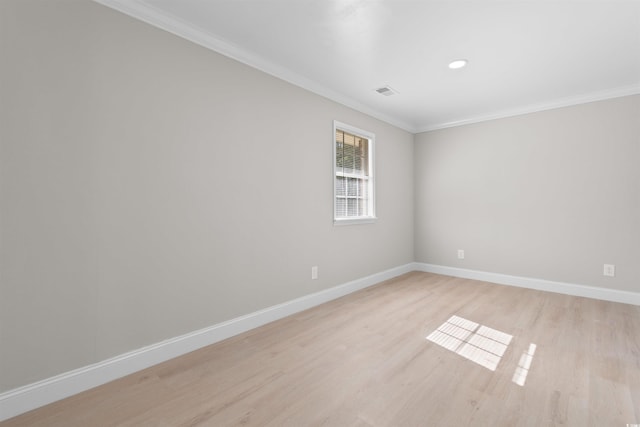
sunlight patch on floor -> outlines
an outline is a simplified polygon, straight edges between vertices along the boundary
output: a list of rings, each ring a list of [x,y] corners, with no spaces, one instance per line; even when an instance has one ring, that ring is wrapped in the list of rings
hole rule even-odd
[[[536,349],[536,344],[530,342],[529,348],[522,353],[520,359],[513,376],[512,381],[520,386],[524,386]]]
[[[494,372],[513,337],[513,336],[466,319],[454,315],[429,335],[426,339],[447,349]]]

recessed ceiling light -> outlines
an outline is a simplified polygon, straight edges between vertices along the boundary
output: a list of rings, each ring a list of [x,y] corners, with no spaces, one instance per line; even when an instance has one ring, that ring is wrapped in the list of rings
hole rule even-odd
[[[450,63],[449,64],[449,68],[452,69],[458,69],[462,68],[466,66],[468,62],[466,59],[457,59],[459,60],[455,60]]]

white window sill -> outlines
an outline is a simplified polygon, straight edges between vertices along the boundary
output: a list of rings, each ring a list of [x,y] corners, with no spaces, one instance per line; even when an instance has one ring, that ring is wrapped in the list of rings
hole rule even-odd
[[[334,226],[352,225],[359,224],[364,224],[375,223],[378,217],[353,217],[355,218],[334,219]]]

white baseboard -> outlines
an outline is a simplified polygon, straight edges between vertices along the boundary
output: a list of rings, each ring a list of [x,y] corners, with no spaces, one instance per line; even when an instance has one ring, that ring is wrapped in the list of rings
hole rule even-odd
[[[302,297],[152,345],[100,362],[68,372],[0,394],[0,421],[2,421],[149,367],[285,317],[343,296],[411,271],[420,271],[490,282],[500,284],[571,295],[636,305],[640,306],[640,293],[631,292],[523,277],[414,262],[365,277],[335,287]]]
[[[302,297],[196,331],[117,356],[113,358],[62,374],[0,394],[0,422],[34,409],[106,383],[138,371],[239,334],[296,313],[357,291],[414,270],[414,262],[343,284],[335,287]]]
[[[473,270],[415,262],[413,265],[414,270],[483,281],[506,285],[564,294],[569,295],[629,304],[640,306],[640,293],[560,282],[516,276]]]

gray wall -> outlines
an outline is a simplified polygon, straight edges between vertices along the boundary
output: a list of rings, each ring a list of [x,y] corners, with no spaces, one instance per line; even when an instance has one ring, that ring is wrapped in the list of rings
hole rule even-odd
[[[0,339],[0,392],[266,307],[413,261],[422,262],[640,292],[640,226],[640,96],[629,97],[420,134],[412,135],[91,2],[87,1],[0,0]],[[376,133],[377,211],[379,219],[375,224],[339,227],[332,226],[332,121],[336,119]],[[602,263],[616,263],[617,278],[602,278]],[[320,280],[310,281],[310,266],[319,265]],[[466,249],[466,260],[456,260],[456,249]]]
[[[415,138],[415,261],[434,264],[631,291],[640,293],[640,96],[632,96],[419,134]],[[602,277],[603,263],[616,264],[616,278]],[[457,260],[457,249],[465,249],[465,260]]]
[[[318,96],[90,1],[4,0],[0,2],[0,52],[2,56],[0,104],[0,233],[0,392],[114,356],[156,342],[413,261],[413,135]],[[332,223],[332,126],[335,119],[376,133],[377,219],[376,224],[336,227]],[[319,266],[319,281],[310,281],[310,267]]]

